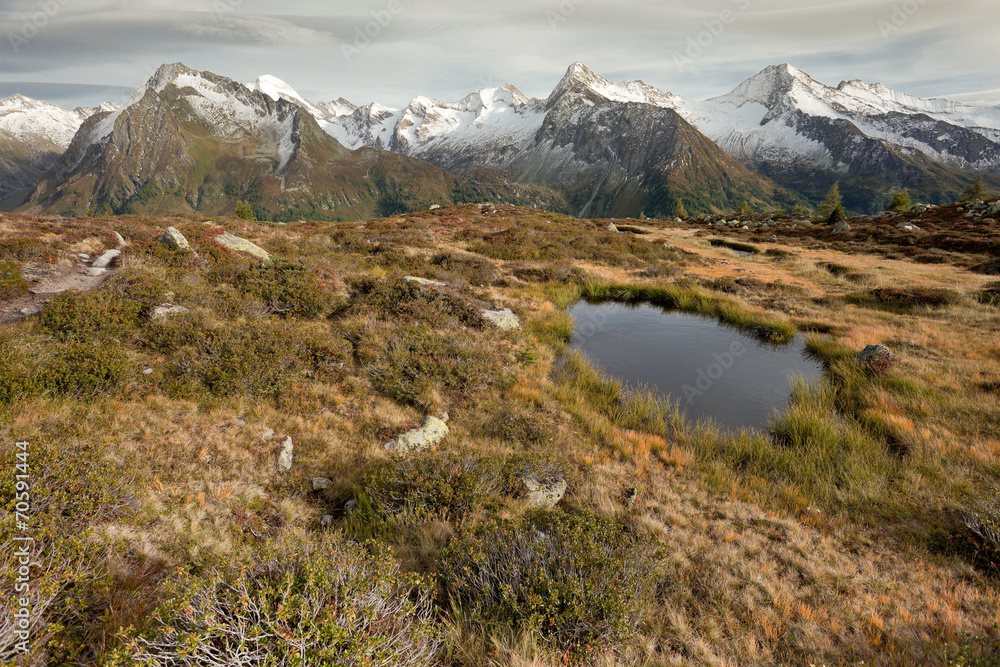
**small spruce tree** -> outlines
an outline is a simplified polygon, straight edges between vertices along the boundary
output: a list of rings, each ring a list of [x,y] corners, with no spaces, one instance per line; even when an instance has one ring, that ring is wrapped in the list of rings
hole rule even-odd
[[[985,184],[983,177],[981,175],[972,185],[963,192],[962,201],[983,200],[989,198],[990,194]]]
[[[843,218],[842,197],[839,191],[839,183],[835,182],[829,190],[824,200],[817,210],[820,217],[830,219],[836,209],[840,209],[841,216]]]
[[[907,190],[904,188],[895,192],[892,199],[888,205],[887,210],[893,212],[903,212],[909,210],[912,205],[910,196]]]
[[[743,215],[750,215],[754,213],[753,209],[749,203],[745,199],[739,208],[738,214]]]
[[[679,199],[674,211],[674,217],[679,218],[683,220],[688,219],[689,215],[685,208],[683,204],[683,199]]]
[[[801,204],[797,204],[793,209],[792,214],[797,217],[803,217],[807,215],[805,208]]]
[[[250,221],[254,221],[255,217],[252,207],[249,203],[244,200],[240,200],[236,204],[234,216],[237,218]]]

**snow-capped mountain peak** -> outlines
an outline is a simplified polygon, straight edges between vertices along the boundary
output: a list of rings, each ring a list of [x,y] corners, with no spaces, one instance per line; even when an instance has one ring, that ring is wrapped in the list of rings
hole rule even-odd
[[[324,118],[327,114],[323,109],[302,97],[297,91],[284,81],[272,75],[262,75],[250,84],[246,84],[249,89],[261,92],[276,101],[282,99],[298,105],[304,108],[312,115],[317,118]]]
[[[71,111],[57,105],[33,99],[19,94],[0,100],[0,129],[23,141],[32,142],[47,142],[62,150],[66,149],[84,120],[103,108],[79,108]]]

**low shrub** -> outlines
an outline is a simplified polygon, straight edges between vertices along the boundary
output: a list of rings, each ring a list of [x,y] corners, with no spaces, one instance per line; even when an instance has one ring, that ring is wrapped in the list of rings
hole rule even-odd
[[[420,406],[425,405],[427,396],[436,391],[443,390],[453,392],[457,399],[469,400],[482,390],[503,390],[510,387],[513,381],[513,371],[487,347],[467,335],[458,335],[450,331],[430,329],[418,325],[410,327],[398,327],[387,340],[368,331],[359,343],[358,352],[376,389],[399,402]]]
[[[122,387],[132,377],[133,369],[126,353],[115,344],[104,342],[96,343],[75,341],[63,344],[56,344],[51,347],[52,356],[43,361],[30,387],[63,396],[89,397],[112,392]]]
[[[166,375],[173,393],[189,394],[201,387],[215,395],[276,395],[306,369],[310,352],[306,340],[290,325],[268,321],[236,324],[202,329],[183,328],[189,320],[177,318],[179,335],[193,335],[193,340],[176,354],[169,364]]]
[[[976,298],[977,301],[985,305],[996,306],[1000,306],[1000,282],[992,282],[983,286],[983,289],[977,293]]]
[[[429,287],[424,287],[412,282],[396,279],[382,279],[365,277],[350,282],[353,289],[352,309],[361,311],[367,310],[381,316],[392,316],[398,320],[403,318],[414,321],[432,322],[439,327],[449,319],[465,325],[481,327],[484,323],[481,314],[482,307],[487,305],[461,295],[449,289]]]
[[[109,291],[98,290],[90,292],[69,291],[57,295],[47,304],[38,317],[38,325],[61,340],[88,340],[96,337],[122,339],[130,337],[139,323],[144,309],[140,302]]]
[[[404,574],[385,551],[368,552],[372,547],[354,545],[336,536],[319,541],[267,547],[251,562],[231,573],[201,578],[183,577],[172,583],[172,600],[157,610],[147,633],[128,628],[121,637],[123,646],[109,663],[113,665],[167,665],[201,667],[216,665],[377,665],[411,667],[434,664],[440,647],[440,633],[433,621],[432,591],[426,582],[415,576]]]
[[[714,247],[722,247],[739,252],[742,252],[750,254],[760,254],[760,249],[756,246],[749,244],[727,240],[728,239],[712,239],[708,242]]]
[[[480,286],[499,284],[502,280],[501,274],[494,264],[479,257],[468,255],[461,255],[451,252],[443,252],[431,257],[431,264],[439,267],[463,279],[471,285]]]
[[[269,313],[306,318],[320,318],[330,313],[338,303],[339,297],[325,285],[301,262],[275,258],[267,265],[263,265],[257,260],[248,260],[241,257],[232,256],[215,263],[208,273],[208,280],[214,284],[226,283],[231,285],[244,295],[260,299]]]
[[[1000,575],[1000,497],[994,492],[991,497],[983,499],[968,507],[952,508],[949,513],[954,521],[951,538],[953,547],[968,560],[978,567],[995,575]]]
[[[22,275],[20,263],[11,259],[0,259],[0,300],[6,299],[10,299],[22,296],[28,293],[29,287],[27,282]]]
[[[845,299],[850,303],[876,309],[905,313],[924,308],[939,308],[960,303],[961,295],[953,290],[942,288],[875,288],[864,292],[858,292],[846,295]]]
[[[493,519],[455,537],[443,550],[440,560],[440,578],[448,599],[469,615],[516,630],[535,633],[580,659],[593,652],[614,650],[627,642],[642,619],[655,582],[653,550],[647,540],[619,521],[592,513],[549,512],[537,512],[522,520]]]

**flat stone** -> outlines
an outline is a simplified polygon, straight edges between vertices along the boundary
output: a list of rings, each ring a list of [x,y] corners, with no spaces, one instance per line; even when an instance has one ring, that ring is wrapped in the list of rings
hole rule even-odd
[[[610,222],[607,227],[608,231],[616,233],[620,232],[619,231],[616,225],[612,222]]]
[[[485,310],[481,313],[483,318],[491,322],[499,328],[505,331],[519,329],[521,326],[521,322],[515,313],[510,308],[499,310]]]
[[[852,232],[849,224],[845,221],[841,221],[836,225],[832,231],[834,235]]]
[[[19,309],[20,314],[25,317],[29,317],[37,314],[41,312],[42,308],[36,305]]]
[[[437,204],[432,204],[429,208],[428,210],[437,210],[442,208],[441,205]]]
[[[265,428],[260,435],[260,440],[268,440],[274,437],[275,433],[273,429],[269,428]]]
[[[85,267],[83,271],[84,275],[91,277],[99,277],[104,275],[109,271],[105,268]]]
[[[94,268],[107,268],[121,253],[121,249],[112,249],[106,251],[90,265]]]
[[[173,251],[182,251],[191,249],[190,244],[180,231],[171,226],[156,240]]]
[[[320,522],[323,529],[327,529],[332,525],[333,519],[333,515],[323,515]]]
[[[333,485],[332,481],[326,478],[321,478],[317,477],[312,479],[312,489],[315,491],[320,491],[329,488]]]
[[[442,287],[446,285],[446,283],[439,281],[413,276],[404,276],[402,280],[423,286]]]
[[[425,450],[441,442],[449,434],[449,429],[445,421],[433,416],[429,416],[424,419],[423,425],[385,443],[384,448],[389,451],[401,453]]]
[[[183,306],[172,305],[168,306],[160,306],[154,309],[151,314],[151,319],[155,321],[158,320],[163,320],[169,318],[171,315],[187,313],[191,311]]]
[[[294,447],[291,437],[286,437],[283,443],[279,454],[277,463],[280,470],[285,471],[289,470],[292,467]]]
[[[247,240],[227,232],[214,237],[215,242],[222,246],[234,251],[246,253],[259,258],[266,264],[271,261],[271,256],[266,250]]]

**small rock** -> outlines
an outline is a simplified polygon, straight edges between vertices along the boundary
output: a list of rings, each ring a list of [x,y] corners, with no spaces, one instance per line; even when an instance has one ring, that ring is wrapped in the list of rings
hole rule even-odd
[[[104,268],[86,267],[83,271],[84,275],[91,277],[98,277],[102,276],[108,272],[108,269]]]
[[[428,210],[437,210],[443,207],[440,206],[442,205],[436,204],[432,204],[429,208]]]
[[[25,317],[29,317],[37,314],[41,312],[42,308],[36,305],[19,309],[20,314]]]
[[[85,253],[80,253],[77,255],[80,260],[85,262],[90,260],[90,255]]]
[[[312,478],[312,487],[313,491],[320,491],[329,488],[333,485],[332,481],[326,478],[317,478]]]
[[[268,440],[274,437],[275,433],[273,429],[269,428],[265,428],[261,433],[260,438],[262,440]]]
[[[157,238],[157,241],[174,251],[179,251],[190,250],[190,244],[180,231],[171,226],[167,228],[164,234]]]
[[[402,280],[424,286],[441,287],[446,286],[446,283],[439,281],[413,276],[404,276]]]
[[[118,249],[121,249],[128,245],[122,235],[118,231],[113,231],[113,234],[118,245]]]
[[[684,222],[682,218],[679,217],[675,217],[673,221],[674,223],[679,224]]]
[[[189,313],[190,310],[182,306],[172,305],[167,306],[160,306],[154,309],[151,314],[151,319],[155,321],[166,319],[172,315],[178,314]]]
[[[521,322],[515,313],[510,308],[499,310],[484,310],[481,314],[483,318],[491,322],[499,328],[505,331],[519,329],[521,326]]]
[[[778,241],[778,237],[775,235],[773,235],[769,237],[769,240],[773,242],[777,242]]]
[[[260,259],[266,264],[271,263],[271,255],[266,250],[247,240],[227,232],[214,237],[215,242],[228,249],[239,252],[247,253]]]
[[[534,475],[524,475],[519,478],[524,488],[527,501],[531,506],[548,508],[553,507],[563,498],[567,489],[567,482],[562,476],[550,481],[543,482]]]
[[[905,221],[898,224],[897,228],[903,231],[908,231],[910,232],[915,231],[919,231],[919,228],[911,223]]]
[[[333,515],[323,515],[321,519],[321,528],[325,529],[329,528],[332,524],[333,520]]]
[[[607,227],[608,231],[616,233],[620,232],[619,231],[617,227],[614,223],[615,222],[610,222]]]
[[[151,368],[147,368],[142,371],[143,375],[144,375],[148,376],[153,374],[154,370]]]
[[[868,364],[873,362],[878,363],[892,363],[896,358],[894,354],[888,347],[878,344],[869,345],[863,350],[857,354],[857,358],[861,363]]]
[[[638,491],[636,487],[631,487],[625,491],[624,497],[624,501],[627,508],[630,509],[632,508],[638,496]]]
[[[282,444],[282,447],[278,457],[278,466],[280,470],[285,471],[289,470],[292,467],[294,446],[291,437],[287,437]]]
[[[407,453],[413,451],[421,451],[439,443],[449,434],[449,428],[445,422],[435,416],[427,416],[421,427],[411,430],[399,437],[385,443],[384,448],[389,451],[401,453]]]
[[[112,249],[105,252],[97,259],[93,262],[92,267],[95,268],[106,268],[121,254],[121,250],[117,249]]]
[[[836,225],[832,231],[832,234],[836,235],[851,232],[851,228],[849,224],[845,221],[841,221]]]
[[[351,499],[345,504],[344,509],[345,514],[349,514],[353,512],[357,509],[358,503],[356,499]]]

